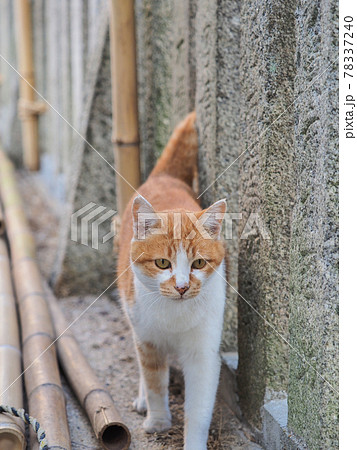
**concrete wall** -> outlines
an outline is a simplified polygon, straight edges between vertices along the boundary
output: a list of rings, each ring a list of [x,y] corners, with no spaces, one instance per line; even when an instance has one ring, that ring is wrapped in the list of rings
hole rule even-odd
[[[226,242],[230,258],[228,280],[234,289],[228,289],[223,349],[232,350],[239,348],[238,389],[241,409],[246,418],[258,431],[267,448],[301,448],[305,445],[314,448],[336,448],[337,424],[337,401],[335,392],[310,367],[311,363],[335,387],[337,366],[334,362],[337,350],[336,293],[337,186],[336,150],[338,143],[336,130],[337,70],[333,64],[315,86],[301,95],[318,73],[323,71],[337,56],[336,42],[337,30],[335,11],[331,3],[310,2],[307,9],[297,1],[227,1],[201,0],[197,2],[183,2],[180,8],[194,10],[195,22],[186,22],[170,2],[136,2],[139,6],[139,74],[142,80],[160,80],[160,91],[141,85],[141,124],[148,146],[155,156],[160,152],[174,124],[172,120],[180,109],[174,100],[179,78],[175,73],[187,74],[186,61],[173,58],[177,48],[174,44],[175,32],[189,38],[189,48],[196,54],[189,62],[195,77],[182,76],[182,80],[196,80],[195,107],[197,111],[200,146],[200,190],[204,207],[223,196],[228,199],[229,211],[240,214],[233,240]],[[190,83],[186,81],[186,89],[178,98],[187,109]],[[155,63],[151,52],[160,51],[165,63]],[[308,268],[308,263],[315,260],[317,269]],[[314,145],[310,135],[315,128],[319,130],[314,137]],[[312,206],[307,209],[306,199],[312,198]],[[161,143],[155,136],[166,136]],[[252,223],[252,212],[259,223]],[[318,116],[324,116],[323,123],[319,123]],[[317,281],[322,277],[327,278],[328,282]],[[330,351],[323,355],[326,344]]]
[[[338,317],[338,99],[338,64],[336,60],[338,53],[338,5],[332,0],[324,0],[319,3],[298,2],[296,14],[296,46],[295,119],[295,147],[294,156],[297,180],[296,187],[296,199],[292,219],[290,319],[289,326],[291,343],[297,351],[291,351],[290,362],[288,409],[288,425],[307,440],[311,448],[321,448],[321,441],[324,448],[338,448]],[[303,362],[298,353],[305,355],[311,366]]]
[[[238,68],[240,99],[237,109],[239,135],[237,141],[237,154],[241,155],[232,170],[238,174],[239,209],[244,219],[240,222],[239,235],[243,232],[244,221],[253,212],[258,213],[268,230],[269,239],[264,239],[261,234],[255,234],[239,241],[239,292],[243,295],[239,299],[239,323],[238,327],[240,364],[238,374],[239,393],[243,408],[250,419],[259,428],[261,423],[260,406],[267,400],[280,397],[287,388],[287,378],[289,349],[284,339],[288,339],[290,265],[289,261],[290,241],[290,219],[294,200],[295,182],[293,160],[294,138],[294,119],[291,111],[283,113],[293,101],[295,69],[294,65],[295,49],[294,16],[295,7],[294,2],[278,1],[267,1],[263,3],[253,0],[241,1],[241,24],[239,44],[240,59]]]
[[[136,0],[137,40],[142,177],[146,178],[177,122],[195,107],[199,137],[200,190],[203,207],[221,198],[227,198],[229,211],[238,215],[233,224],[233,239],[226,240],[229,257],[228,279],[229,283],[222,349],[239,353],[238,382],[240,409],[247,420],[257,431],[266,448],[337,448],[337,324],[337,148],[337,6],[333,1],[233,0]],[[34,46],[38,89],[70,123],[111,163],[111,115],[107,2],[103,0],[33,0]],[[40,118],[41,172],[48,189],[60,200],[62,221],[60,243],[53,278],[59,293],[68,285],[73,293],[80,286],[84,292],[98,292],[107,286],[114,262],[110,242],[96,250],[70,240],[70,215],[92,201],[109,209],[115,206],[114,177],[109,166],[52,109]],[[0,134],[6,149],[18,163],[21,159],[16,103],[19,80],[1,59],[2,85],[0,89]],[[3,0],[0,4],[0,53],[16,64],[12,2]]]
[[[195,2],[184,0],[177,2],[173,0],[136,0],[136,7],[137,51],[138,71],[138,84],[141,146],[142,156],[142,175],[143,179],[147,178],[157,158],[161,153],[175,125],[189,112],[194,108],[195,88],[195,68],[194,37]]]
[[[227,2],[225,6],[214,1],[198,1],[197,7],[196,26],[197,87],[196,102],[200,148],[199,168],[200,178],[200,190],[203,194],[201,199],[204,208],[222,198],[227,198],[228,211],[238,213],[238,181],[235,167],[230,171],[224,172],[228,164],[233,161],[237,153],[238,132],[234,118],[237,113],[237,105],[239,104],[238,75],[236,68],[237,60],[239,56],[237,46],[231,44],[238,39],[239,6],[235,1]],[[223,349],[228,350],[237,350],[237,294],[232,288],[228,287],[223,338]],[[237,229],[235,224],[234,239],[227,240],[228,258],[228,282],[237,291],[238,272],[237,265],[238,248]],[[210,187],[209,186],[219,175],[220,179]]]

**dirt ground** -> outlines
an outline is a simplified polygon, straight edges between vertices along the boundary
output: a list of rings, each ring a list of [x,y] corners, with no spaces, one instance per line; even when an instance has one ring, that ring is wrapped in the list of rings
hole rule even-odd
[[[147,435],[142,428],[143,417],[133,410],[132,402],[137,394],[138,373],[131,333],[122,311],[118,295],[114,292],[109,295],[102,295],[74,325],[72,330],[79,342],[81,348],[95,372],[105,385],[111,394],[124,422],[130,430],[132,435],[131,449],[183,449],[183,406],[184,398],[181,373],[176,369],[171,370],[170,397],[170,406],[173,417],[173,425],[170,431],[160,434]],[[55,255],[58,226],[55,209],[42,186],[38,175],[29,175],[22,172],[18,179],[23,196],[25,209],[36,240],[40,267],[44,275],[48,276]],[[260,449],[261,447],[254,442],[254,438],[247,426],[240,422],[223,401],[217,399],[208,445],[208,449]],[[86,416],[63,377],[63,383],[67,401],[67,411],[73,449],[100,449]],[[77,316],[97,298],[89,295],[81,297],[60,298],[60,304],[70,324]]]

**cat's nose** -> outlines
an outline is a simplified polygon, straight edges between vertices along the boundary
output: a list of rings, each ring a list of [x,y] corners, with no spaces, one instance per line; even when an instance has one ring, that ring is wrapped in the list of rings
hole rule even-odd
[[[179,292],[181,296],[189,289],[189,285],[184,285],[186,286],[180,287],[175,286],[175,289]]]

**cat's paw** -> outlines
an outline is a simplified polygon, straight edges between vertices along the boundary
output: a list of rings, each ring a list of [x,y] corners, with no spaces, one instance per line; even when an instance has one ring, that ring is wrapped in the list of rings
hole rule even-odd
[[[164,418],[152,418],[148,417],[143,423],[143,427],[146,433],[162,432],[167,430],[171,428],[171,419],[166,417]]]
[[[147,409],[147,406],[145,397],[138,397],[134,400],[133,404],[133,408],[139,413],[142,414],[146,413]]]

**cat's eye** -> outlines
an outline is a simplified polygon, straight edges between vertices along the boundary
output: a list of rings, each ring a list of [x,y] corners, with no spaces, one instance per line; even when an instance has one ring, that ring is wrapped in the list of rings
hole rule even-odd
[[[155,262],[156,266],[160,268],[161,269],[167,269],[171,267],[171,264],[169,260],[161,258],[162,259],[156,259]]]
[[[206,265],[206,261],[203,259],[199,259],[195,260],[192,264],[192,268],[195,269],[201,269]]]

